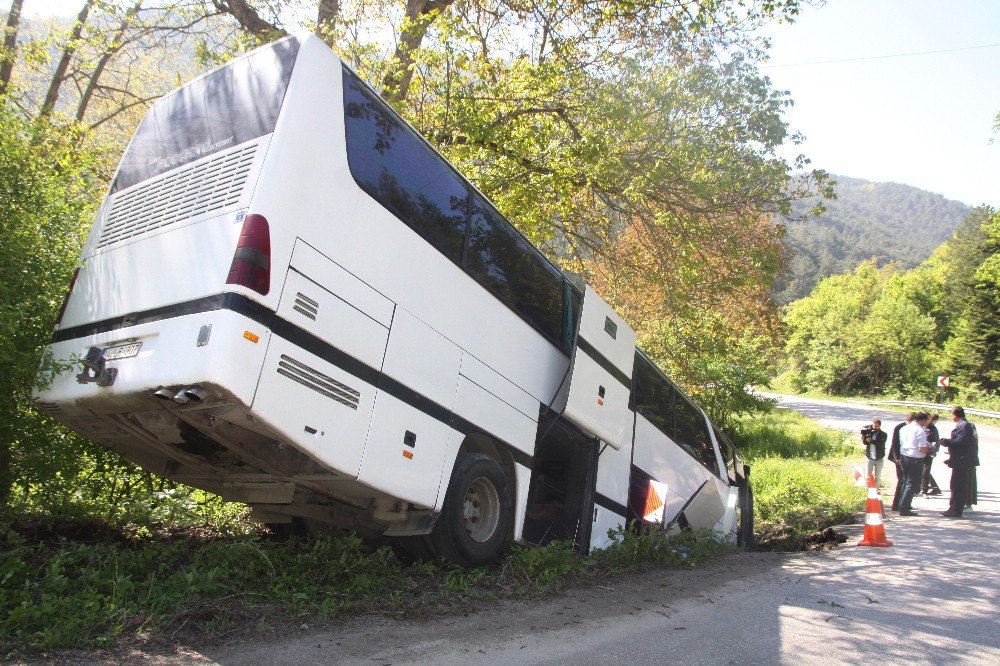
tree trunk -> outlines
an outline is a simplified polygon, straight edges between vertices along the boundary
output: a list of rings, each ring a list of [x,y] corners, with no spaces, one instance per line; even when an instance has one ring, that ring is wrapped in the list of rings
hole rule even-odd
[[[453,4],[455,0],[407,0],[406,14],[400,34],[400,39],[383,80],[383,96],[390,104],[406,100],[413,76],[415,62],[414,57],[427,31],[438,16]]]
[[[80,12],[74,25],[73,30],[50,82],[48,90],[39,115],[43,117],[50,115],[54,109],[59,96],[61,86],[65,79],[71,61],[76,49],[76,43],[80,39],[90,11],[97,0],[87,0]]]
[[[317,14],[315,33],[318,36],[326,43],[332,47],[334,44],[334,37],[333,32],[340,7],[340,0],[319,0]]]
[[[288,35],[287,31],[263,19],[257,11],[244,0],[213,0],[213,4],[219,11],[233,16],[244,30],[263,40],[269,40]]]
[[[7,20],[3,43],[3,50],[0,54],[0,94],[5,92],[10,82],[16,54],[17,35],[23,2],[23,0],[12,0]]]

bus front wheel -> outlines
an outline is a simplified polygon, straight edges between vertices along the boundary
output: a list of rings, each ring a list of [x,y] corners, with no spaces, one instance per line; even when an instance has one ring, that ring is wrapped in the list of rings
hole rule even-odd
[[[431,535],[431,540],[438,553],[464,566],[477,566],[494,560],[503,549],[512,519],[512,500],[508,481],[502,467],[490,456],[478,453],[461,455],[455,465],[440,516]]]

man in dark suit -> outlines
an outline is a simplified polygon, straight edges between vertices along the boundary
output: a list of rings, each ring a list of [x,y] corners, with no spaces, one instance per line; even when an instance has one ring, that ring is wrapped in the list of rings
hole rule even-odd
[[[900,453],[900,430],[916,418],[916,412],[909,412],[903,421],[895,426],[892,435],[890,449],[887,457],[889,461],[894,463],[896,468],[897,483],[891,508],[894,511],[898,510],[904,479],[904,474],[901,466]]]
[[[937,495],[943,494],[931,473],[932,463],[940,447],[940,435],[936,424],[939,419],[939,415],[935,413],[931,415],[931,420],[927,427],[927,442],[933,445],[927,456],[924,459],[924,467],[921,488],[924,496]]]
[[[978,454],[978,436],[975,426],[965,419],[965,413],[963,407],[955,407],[952,411],[952,419],[955,423],[950,437],[941,440],[941,445],[949,449],[950,457],[944,463],[952,468],[950,488],[951,492],[949,510],[941,514],[947,517],[961,517],[966,503],[969,490],[969,480],[972,470],[979,465]]]

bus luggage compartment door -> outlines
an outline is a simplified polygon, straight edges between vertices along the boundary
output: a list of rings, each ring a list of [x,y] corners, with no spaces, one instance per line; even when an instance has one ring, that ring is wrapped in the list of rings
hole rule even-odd
[[[574,348],[564,415],[570,421],[617,449],[630,440],[632,420],[629,405],[635,350],[636,334],[592,288],[587,284],[583,301],[576,341]]]
[[[286,277],[272,331],[272,335],[253,407],[255,413],[275,427],[301,450],[334,471],[356,478],[360,469],[365,439],[374,406],[377,381],[385,352],[393,304],[312,250],[300,243]]]

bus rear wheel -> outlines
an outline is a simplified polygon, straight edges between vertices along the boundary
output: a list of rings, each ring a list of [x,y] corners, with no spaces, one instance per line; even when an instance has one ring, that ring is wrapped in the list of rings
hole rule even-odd
[[[753,518],[753,493],[751,484],[749,479],[745,479],[739,487],[739,525],[737,535],[737,545],[742,547],[747,550],[752,550],[754,538],[753,527],[754,523]]]
[[[512,519],[512,498],[507,477],[498,462],[486,454],[472,453],[463,455],[456,462],[440,516],[431,535],[431,541],[439,554],[464,566],[478,566],[494,560],[503,549]]]

